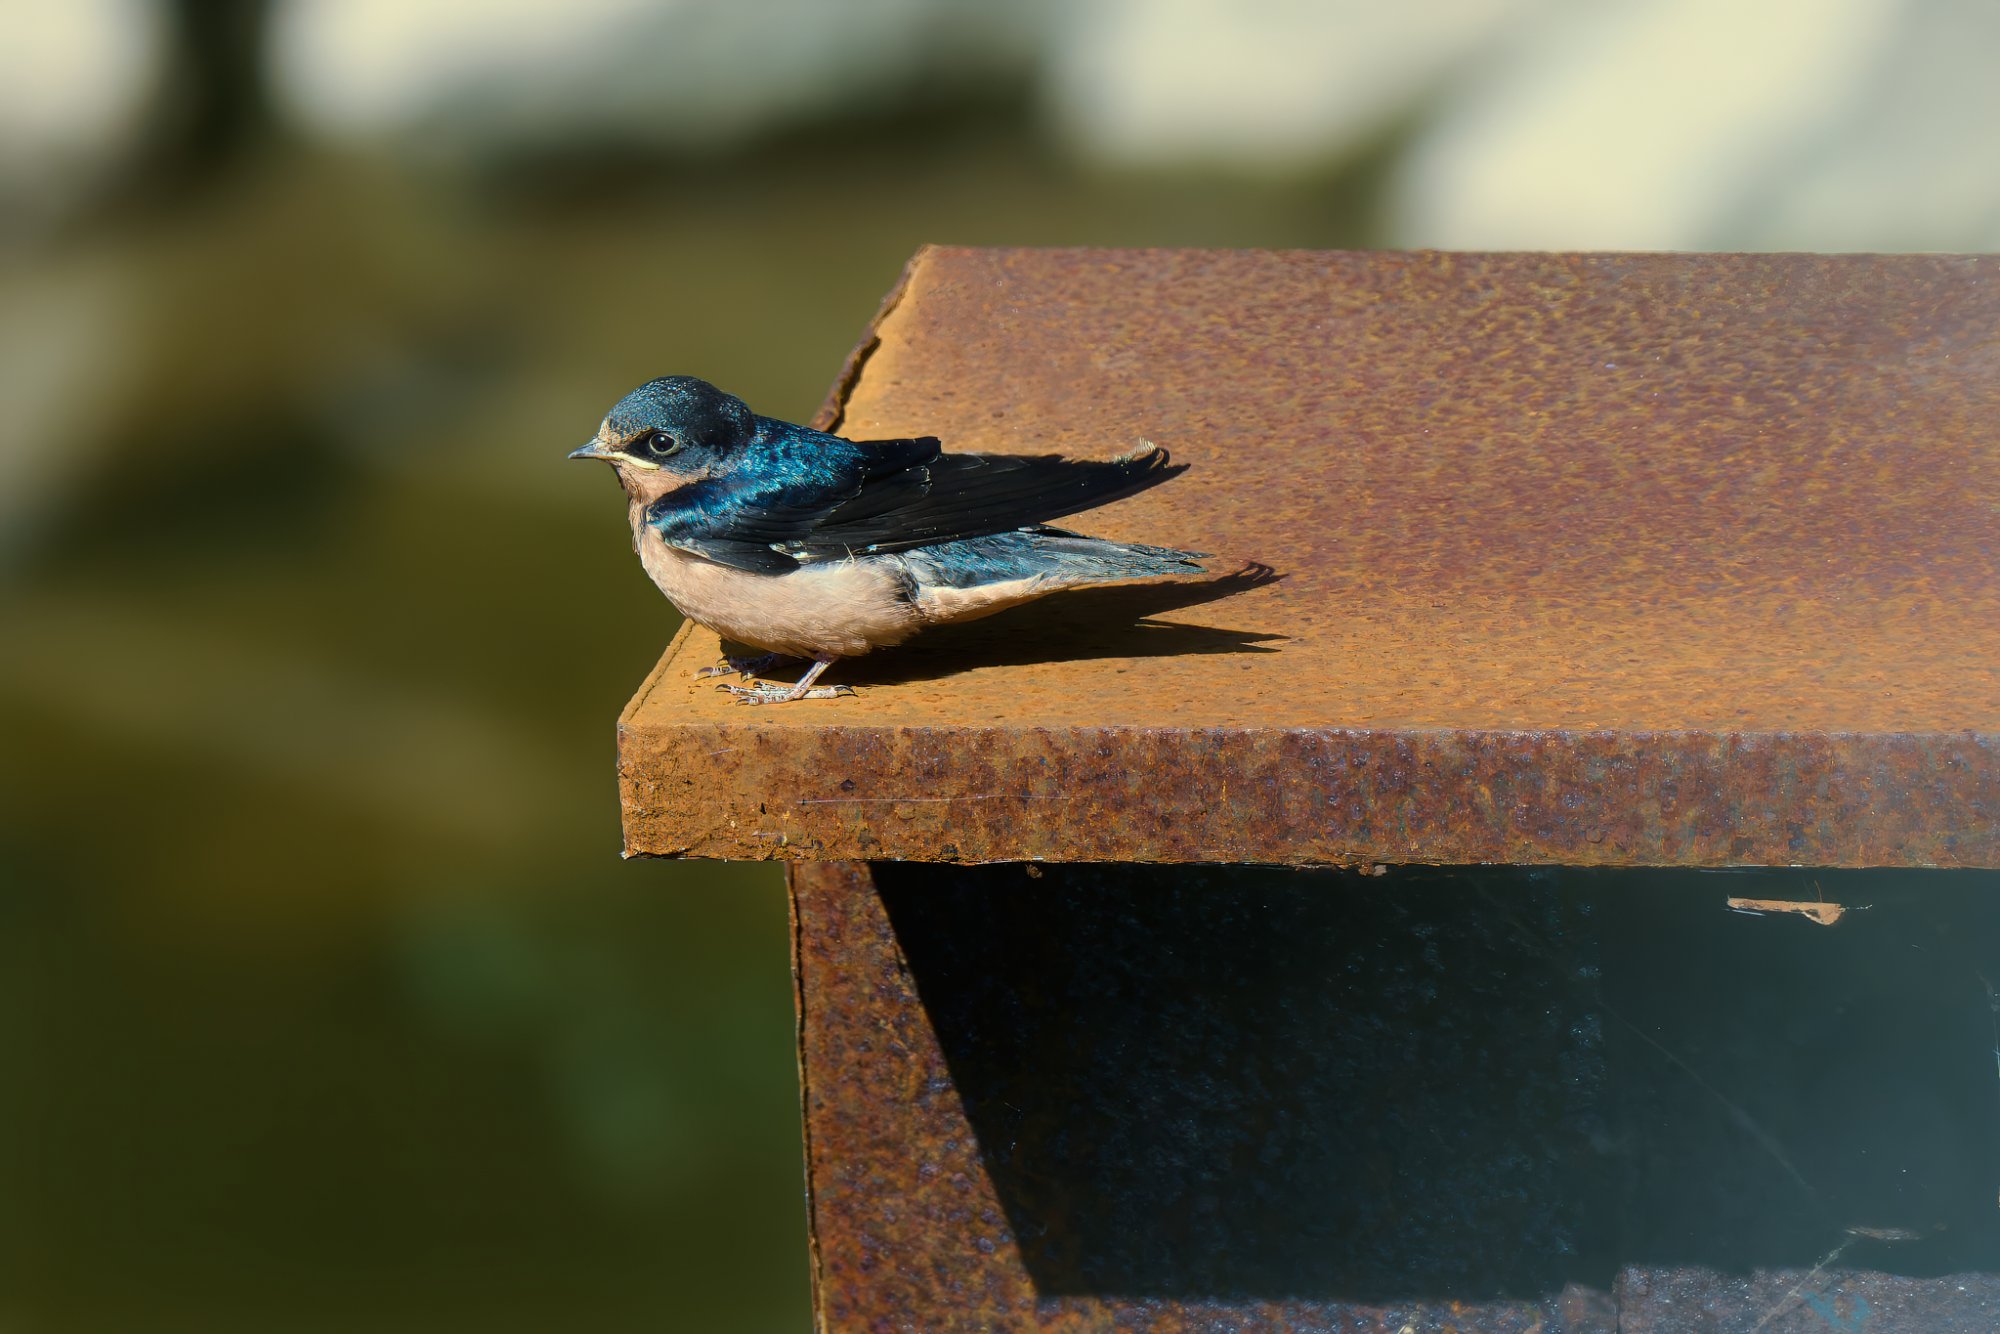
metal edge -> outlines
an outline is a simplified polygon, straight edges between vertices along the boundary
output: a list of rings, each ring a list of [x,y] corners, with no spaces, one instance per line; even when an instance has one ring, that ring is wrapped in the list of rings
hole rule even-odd
[[[906,263],[895,282],[866,326],[860,339],[849,352],[840,371],[810,423],[816,429],[836,433],[844,418],[848,401],[869,360],[882,343],[881,332],[883,326],[905,297],[917,273],[940,247],[923,243]]]
[[[807,1003],[801,915],[799,900],[801,877],[815,874],[817,868],[811,864],[794,864],[787,867],[786,879],[789,943],[795,1014],[794,1054],[798,1073],[798,1088],[802,1141],[802,1169],[805,1195],[810,1301],[815,1334],[824,1334],[827,1327],[822,1301],[822,1264],[814,1170],[809,1072],[807,1061]]]
[[[631,731],[639,714],[677,656],[681,646],[696,628],[694,622],[683,619],[660,657],[620,713],[615,725],[615,762],[620,808],[621,858],[658,854],[635,848],[633,812],[636,806],[628,764],[631,754]]]
[[[740,730],[693,724],[636,730],[632,758],[652,779],[629,790],[632,843],[648,854],[779,861],[902,858],[958,863],[1022,860],[1264,863],[1309,866],[1381,862],[1648,865],[1988,866],[2000,864],[2000,838],[1988,811],[2000,793],[2000,736],[1989,732],[1850,734],[1299,729],[1273,734],[1224,730],[833,727],[739,749]],[[1151,824],[1110,838],[1089,813],[1110,809],[1151,812]],[[935,775],[922,797],[903,795],[909,772]],[[1745,801],[1782,773],[1784,798]],[[1073,794],[1078,810],[1059,814],[1047,804]],[[668,796],[701,789],[698,810]],[[1179,773],[1178,796],[1162,788],[1158,775]],[[1154,775],[1138,790],[1129,776],[1141,767]],[[1219,781],[1235,800],[1215,800]]]

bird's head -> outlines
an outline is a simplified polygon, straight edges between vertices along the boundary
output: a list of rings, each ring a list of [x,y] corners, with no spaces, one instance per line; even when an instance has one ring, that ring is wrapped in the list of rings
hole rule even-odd
[[[755,434],[755,418],[745,403],[699,379],[682,375],[653,379],[623,397],[605,416],[594,438],[568,455],[573,459],[601,460],[612,463],[629,493],[664,491],[715,473]]]

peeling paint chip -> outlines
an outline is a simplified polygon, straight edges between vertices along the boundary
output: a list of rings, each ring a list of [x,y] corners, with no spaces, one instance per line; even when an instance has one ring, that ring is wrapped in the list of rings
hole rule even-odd
[[[1744,898],[1731,896],[1726,901],[1727,907],[1734,911],[1757,914],[1780,912],[1798,914],[1821,925],[1831,926],[1839,921],[1850,909],[1846,905],[1816,901],[1811,902]]]

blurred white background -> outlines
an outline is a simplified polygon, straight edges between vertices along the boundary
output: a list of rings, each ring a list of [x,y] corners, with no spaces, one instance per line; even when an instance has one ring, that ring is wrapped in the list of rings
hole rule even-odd
[[[1387,186],[1391,244],[1466,248],[1987,249],[2000,242],[2000,171],[1993,170],[1992,135],[2000,126],[2000,9],[1982,0],[1447,0],[1393,7],[1358,0],[1026,0],[1005,4],[957,0],[572,0],[274,0],[265,37],[274,96],[291,123],[313,138],[464,158],[606,140],[717,153],[804,123],[846,120],[958,81],[1003,78],[1028,86],[1039,125],[1078,160],[1108,168],[1286,178],[1327,174],[1392,132],[1400,141]],[[154,0],[4,1],[0,19],[0,171],[9,203],[71,199],[129,154],[158,95],[167,29]]]

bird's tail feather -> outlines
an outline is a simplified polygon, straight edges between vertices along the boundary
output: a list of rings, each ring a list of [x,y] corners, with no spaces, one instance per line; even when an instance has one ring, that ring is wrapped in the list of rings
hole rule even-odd
[[[1049,590],[1077,584],[1202,573],[1204,553],[1087,537],[1054,528],[1037,528],[920,548],[901,553],[901,559],[922,586],[964,589],[1034,578]]]

